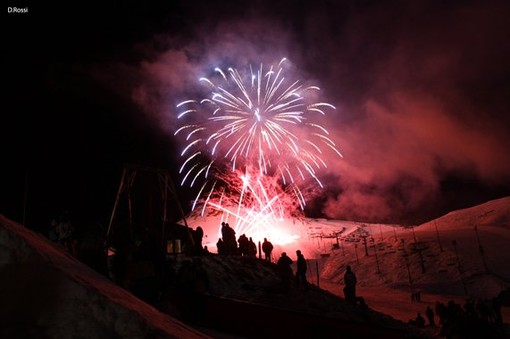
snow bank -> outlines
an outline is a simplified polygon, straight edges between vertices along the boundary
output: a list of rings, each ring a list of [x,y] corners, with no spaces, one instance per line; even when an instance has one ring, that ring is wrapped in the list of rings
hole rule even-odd
[[[73,258],[57,245],[0,215],[0,337],[5,338],[164,338],[203,338],[207,336],[144,303],[126,291]]]

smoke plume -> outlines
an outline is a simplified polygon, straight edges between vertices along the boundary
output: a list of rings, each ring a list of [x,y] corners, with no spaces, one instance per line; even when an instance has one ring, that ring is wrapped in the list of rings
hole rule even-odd
[[[207,5],[196,9],[184,9],[190,17],[200,18],[186,34],[161,32],[136,47],[145,57],[132,72],[139,78],[132,87],[132,98],[164,130],[171,134],[176,128],[176,104],[200,92],[197,79],[217,67],[234,65],[239,69],[249,64],[276,62],[285,56],[294,64],[296,73],[303,81],[318,84],[325,101],[333,103],[338,109],[329,115],[327,126],[344,158],[330,158],[329,170],[323,174],[326,181],[325,193],[318,208],[328,217],[375,221],[414,221],[423,218],[423,213],[437,213],[446,207],[445,186],[452,176],[459,182],[475,180],[479,187],[510,187],[510,114],[510,85],[510,41],[507,36],[510,26],[507,16],[510,6],[504,1],[451,3],[391,1],[357,4],[334,4],[322,2],[292,6],[290,1],[271,7],[262,0],[236,14],[215,12],[210,16],[200,15],[210,9]]]

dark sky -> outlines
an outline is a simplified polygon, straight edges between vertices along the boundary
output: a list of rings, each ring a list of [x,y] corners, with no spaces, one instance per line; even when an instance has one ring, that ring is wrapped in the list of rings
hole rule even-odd
[[[28,5],[28,14],[6,14],[3,53],[4,108],[2,112],[2,188],[1,213],[15,220],[22,220],[26,182],[28,223],[43,223],[63,209],[70,209],[77,218],[105,221],[111,210],[124,162],[175,170],[179,161],[172,133],[175,128],[175,103],[196,93],[196,79],[216,66],[272,63],[286,56],[295,67],[295,76],[321,87],[324,99],[337,107],[327,125],[344,157],[333,162],[323,177],[326,184],[321,199],[309,203],[309,215],[380,221],[419,222],[448,211],[510,194],[510,38],[510,6],[507,1],[157,1],[111,1],[107,0]],[[25,7],[25,3],[13,1],[11,6]],[[190,198],[182,191],[183,201]]]

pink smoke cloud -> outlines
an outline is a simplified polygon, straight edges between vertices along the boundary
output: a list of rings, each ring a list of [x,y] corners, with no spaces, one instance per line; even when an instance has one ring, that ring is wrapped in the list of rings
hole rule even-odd
[[[332,8],[300,8],[308,13],[291,22],[257,11],[240,19],[230,18],[196,25],[193,39],[185,42],[169,43],[169,47],[158,52],[150,48],[152,41],[145,45],[151,55],[137,68],[142,80],[133,87],[132,98],[168,133],[175,128],[175,104],[196,93],[198,77],[217,66],[234,64],[241,68],[256,60],[273,62],[287,56],[296,66],[296,74],[322,87],[325,100],[335,104],[337,111],[326,118],[327,126],[345,159],[328,157],[330,173],[323,173],[327,178],[326,186],[330,199],[326,199],[322,211],[329,217],[373,220],[401,218],[440,200],[443,180],[451,173],[459,173],[488,185],[510,185],[510,157],[506,147],[510,144],[510,120],[506,112],[510,106],[503,79],[510,74],[510,61],[505,57],[510,47],[506,34],[510,28],[504,9],[509,7],[502,2],[492,6],[482,2],[441,7],[426,1],[403,4],[397,1],[388,4],[349,8],[331,4]],[[339,10],[346,11],[343,21],[337,18]]]

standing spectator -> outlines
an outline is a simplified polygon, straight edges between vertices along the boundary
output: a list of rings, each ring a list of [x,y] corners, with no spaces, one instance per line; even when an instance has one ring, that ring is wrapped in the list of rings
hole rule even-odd
[[[297,258],[297,265],[296,278],[296,283],[298,286],[302,283],[304,287],[305,291],[308,290],[308,283],[306,277],[307,268],[307,264],[306,260],[300,250],[296,250]]]
[[[234,229],[230,227],[229,223],[223,222],[222,221],[222,227],[221,231],[222,233],[222,237],[225,247],[225,254],[230,255],[236,255],[238,251],[236,237],[236,233]]]
[[[420,328],[426,327],[425,326],[425,319],[420,315],[422,314],[418,312],[415,321],[415,325]]]
[[[222,239],[223,238],[219,238],[216,245],[217,247],[217,252],[220,256],[221,255],[225,254],[225,245]]]
[[[439,301],[437,301],[435,305],[435,312],[439,318],[439,325],[443,325],[446,315],[446,305]]]
[[[251,257],[255,258],[257,254],[257,248],[255,243],[252,238],[252,237],[249,238],[248,247],[248,256]]]
[[[197,227],[193,232],[192,230],[192,234],[194,245],[194,253],[197,255],[202,255],[204,254],[204,250],[202,242],[203,240],[204,232],[202,227],[201,226],[197,226]]]
[[[270,261],[271,261],[271,255],[273,248],[273,246],[271,242],[266,239],[268,238],[264,238],[264,241],[262,245],[262,249],[265,255],[265,260]]]
[[[357,280],[356,276],[349,265],[347,265],[346,268],[346,272],[344,275],[344,281],[345,285],[344,290],[343,288],[345,298],[347,301],[355,303],[356,301],[356,288]]]
[[[286,252],[282,252],[281,256],[278,261],[277,263],[280,273],[280,275],[283,287],[287,292],[289,288],[291,280],[293,274],[291,266],[293,262],[287,255]]]
[[[239,251],[241,256],[248,256],[249,241],[248,237],[244,234],[243,234],[239,237],[238,241],[239,247]]]
[[[434,316],[434,312],[430,306],[427,306],[426,311],[425,313],[428,319],[429,323],[430,326],[434,327],[435,325]]]

